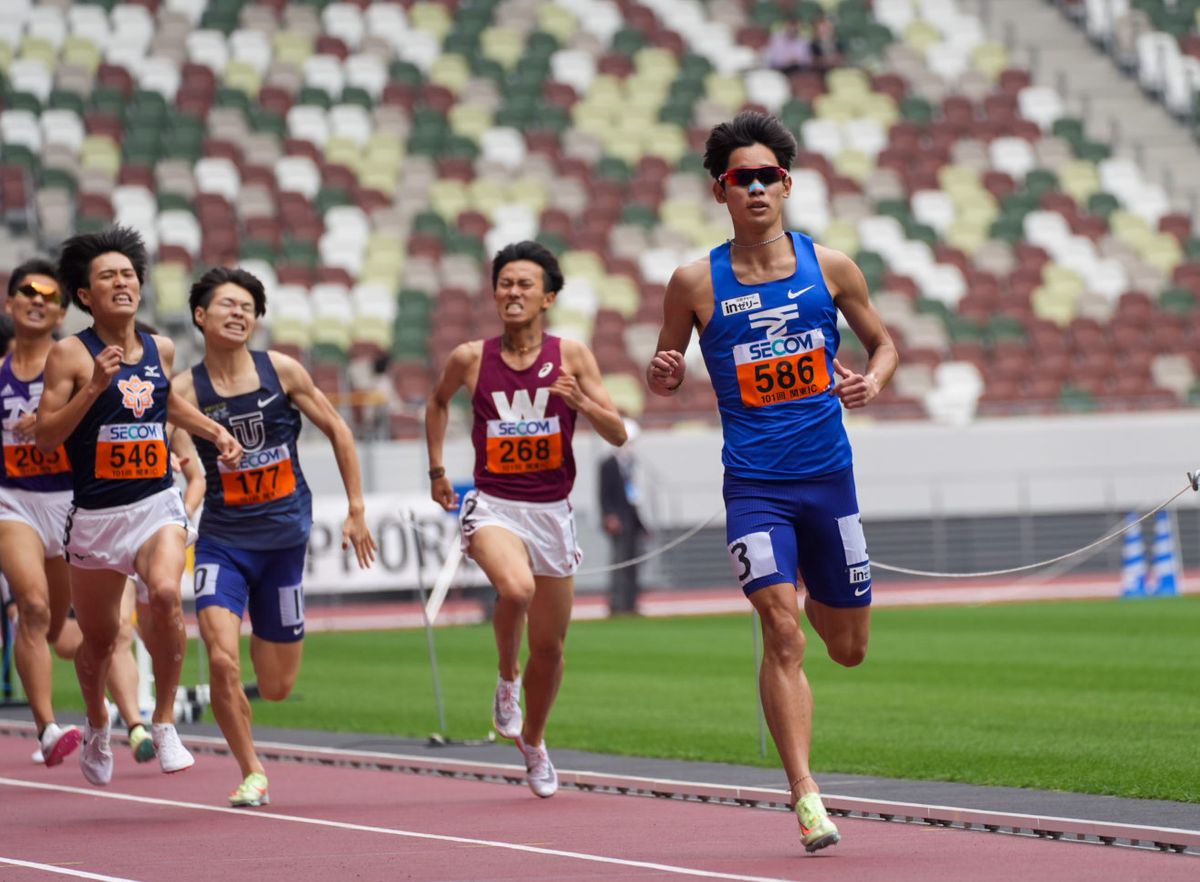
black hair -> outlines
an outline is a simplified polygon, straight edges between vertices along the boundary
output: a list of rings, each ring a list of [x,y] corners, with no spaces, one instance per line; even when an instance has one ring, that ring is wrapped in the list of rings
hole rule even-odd
[[[20,282],[30,275],[42,275],[54,279],[59,288],[60,302],[62,309],[66,310],[70,303],[71,298],[58,277],[57,268],[52,261],[44,258],[32,258],[22,263],[13,269],[9,278],[7,288],[7,294],[9,298],[14,296]]]
[[[137,231],[129,227],[115,226],[101,232],[77,235],[64,242],[60,253],[56,277],[61,281],[70,299],[76,300],[78,290],[90,287],[90,275],[92,263],[96,257],[109,253],[119,253],[127,257],[132,265],[140,284],[144,283],[148,260],[144,239]],[[79,307],[90,315],[92,310],[80,300]]]
[[[744,111],[730,121],[722,123],[713,128],[706,142],[703,163],[714,180],[727,170],[730,156],[735,149],[761,144],[772,150],[779,165],[785,169],[791,169],[797,153],[797,144],[793,135],[776,116],[753,111]]]
[[[549,249],[539,243],[529,240],[525,240],[505,246],[497,253],[492,263],[492,285],[494,290],[498,283],[499,275],[504,266],[512,262],[524,260],[531,261],[541,266],[543,270],[545,291],[549,293],[561,291],[564,283],[564,277],[557,259]]]
[[[263,284],[255,275],[241,268],[215,267],[205,272],[191,287],[189,297],[189,307],[196,327],[201,328],[195,320],[195,311],[198,307],[207,309],[217,288],[225,284],[235,284],[248,292],[254,301],[256,318],[263,316],[266,311],[266,296]]]

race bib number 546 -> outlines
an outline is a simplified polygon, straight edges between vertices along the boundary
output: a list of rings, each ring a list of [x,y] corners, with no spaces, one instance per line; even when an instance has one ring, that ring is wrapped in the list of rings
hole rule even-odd
[[[128,424],[108,424],[101,426],[97,440],[95,463],[95,473],[98,478],[117,480],[146,479],[160,478],[166,475],[169,464],[163,424],[159,423],[132,423]]]
[[[735,346],[733,352],[742,403],[750,407],[762,407],[806,398],[826,391],[830,384],[825,354],[825,340],[820,329],[783,337],[775,337]]]

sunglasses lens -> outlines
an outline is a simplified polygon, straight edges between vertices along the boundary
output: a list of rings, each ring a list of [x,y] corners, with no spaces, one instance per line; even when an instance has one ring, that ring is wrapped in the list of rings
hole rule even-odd
[[[41,285],[35,283],[31,283],[17,288],[17,292],[32,299],[33,298],[40,295],[46,302],[57,302],[59,299],[58,291],[54,288]]]
[[[766,186],[782,181],[782,171],[777,167],[761,167],[757,168],[739,168],[728,171],[728,175],[737,186],[749,187],[756,179]]]

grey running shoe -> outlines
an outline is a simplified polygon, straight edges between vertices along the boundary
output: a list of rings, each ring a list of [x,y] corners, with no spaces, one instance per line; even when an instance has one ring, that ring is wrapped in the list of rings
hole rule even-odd
[[[86,780],[95,786],[105,786],[111,782],[113,768],[113,754],[111,748],[111,730],[109,726],[94,730],[89,723],[85,723],[82,748],[80,758],[81,769]]]
[[[493,723],[497,732],[506,738],[515,739],[520,736],[523,723],[523,716],[519,702],[520,698],[521,680],[519,676],[515,681],[509,681],[499,678],[493,705]]]
[[[195,760],[179,739],[175,726],[171,724],[163,724],[153,723],[152,728],[152,737],[154,747],[159,759],[162,771],[169,774],[182,771],[194,765]]]
[[[534,794],[541,798],[547,798],[554,795],[558,788],[558,778],[557,773],[549,757],[545,744],[535,747],[531,747],[518,740],[517,744],[524,755],[527,772],[527,783]]]

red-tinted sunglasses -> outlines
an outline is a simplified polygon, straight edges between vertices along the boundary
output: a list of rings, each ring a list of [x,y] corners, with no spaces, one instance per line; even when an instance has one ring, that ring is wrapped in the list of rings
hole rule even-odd
[[[766,186],[785,180],[788,176],[787,170],[777,166],[761,166],[759,167],[741,167],[729,169],[718,177],[718,181],[723,184],[732,183],[738,186],[747,187],[757,180]]]

